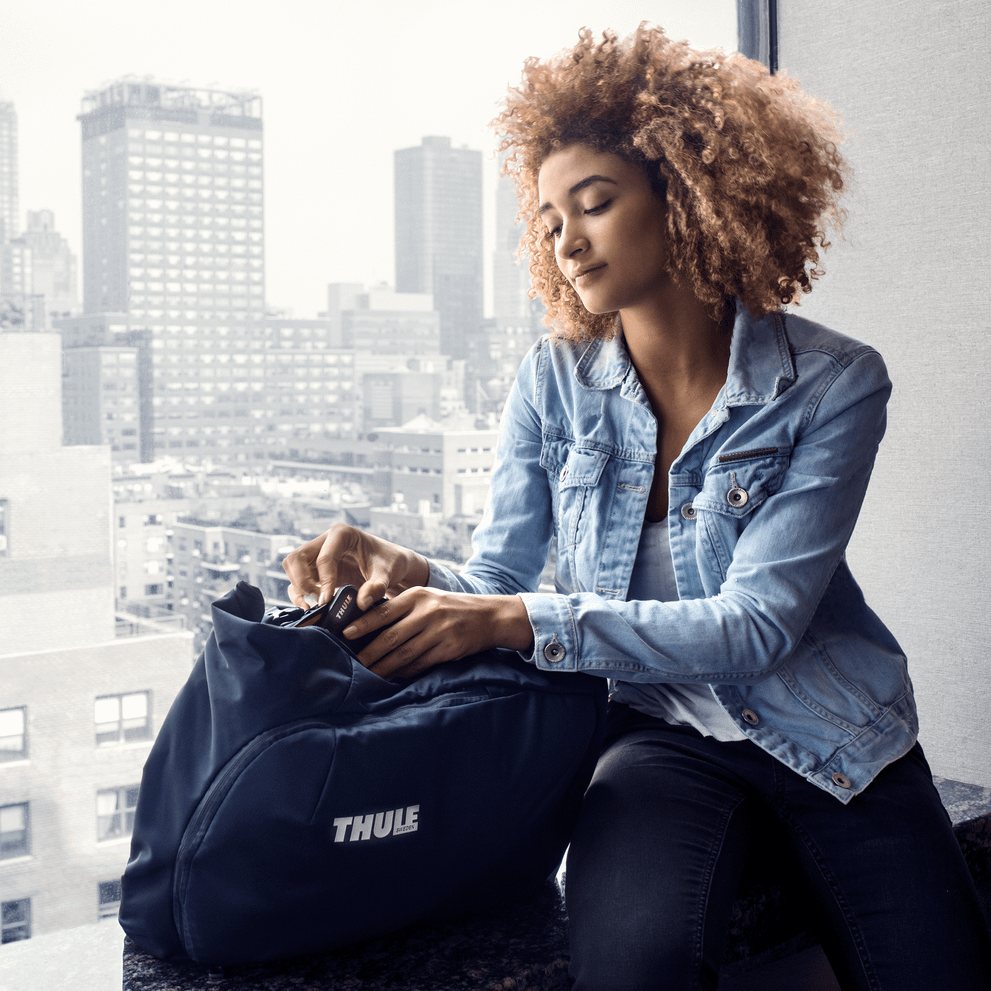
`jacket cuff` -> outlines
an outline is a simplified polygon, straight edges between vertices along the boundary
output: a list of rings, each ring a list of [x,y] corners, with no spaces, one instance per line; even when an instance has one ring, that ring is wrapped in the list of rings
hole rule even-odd
[[[520,593],[533,630],[534,644],[533,653],[524,659],[543,670],[552,671],[574,671],[578,669],[578,635],[570,605],[566,596],[542,593]]]
[[[428,581],[426,583],[426,587],[452,592],[464,592],[464,587],[458,580],[457,576],[449,569],[435,561],[428,559],[429,571]]]

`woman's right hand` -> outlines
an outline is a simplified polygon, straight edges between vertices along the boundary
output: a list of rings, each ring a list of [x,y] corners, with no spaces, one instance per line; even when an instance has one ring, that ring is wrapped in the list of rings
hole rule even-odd
[[[289,597],[296,607],[305,608],[328,601],[338,586],[351,583],[358,588],[358,607],[366,610],[385,596],[394,596],[405,589],[426,584],[429,578],[429,564],[422,555],[348,525],[337,524],[324,534],[294,549],[284,558],[283,567],[290,580]],[[316,602],[306,602],[306,596],[314,597]]]

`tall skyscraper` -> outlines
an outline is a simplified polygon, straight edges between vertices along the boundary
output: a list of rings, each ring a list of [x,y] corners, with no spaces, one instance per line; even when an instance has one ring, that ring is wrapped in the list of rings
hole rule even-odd
[[[14,103],[7,101],[0,101],[0,245],[6,240],[15,237],[19,229],[18,178],[17,147],[17,119]]]
[[[54,213],[50,210],[44,209],[36,211],[27,210],[27,227],[17,240],[30,249],[33,286],[33,294],[45,296],[46,313],[63,316],[78,311],[76,258],[65,239],[55,228]]]
[[[531,284],[527,260],[517,261],[516,254],[524,225],[516,221],[518,206],[514,183],[508,176],[499,176],[496,192],[496,242],[493,254],[493,293],[494,317],[485,321],[483,338],[477,351],[475,366],[478,377],[477,412],[498,411],[505,400],[523,357],[534,341],[544,330],[541,320],[545,311],[539,299],[531,300],[527,294]]]
[[[497,320],[522,325],[531,322],[534,302],[529,299],[530,276],[527,261],[517,261],[516,254],[524,226],[516,221],[518,206],[514,183],[510,177],[501,175],[497,181],[495,222],[496,228],[496,243],[493,255],[493,292],[494,314]]]
[[[32,254],[30,248],[17,238],[20,226],[18,196],[17,117],[13,102],[0,102],[0,330],[31,331],[45,329],[44,304],[33,296]]]
[[[187,317],[222,324],[264,314],[262,127],[261,100],[257,95],[124,81],[85,95],[81,114],[83,151],[84,303],[85,312],[127,312],[154,322]]]
[[[148,329],[152,359],[151,448],[156,454],[183,452],[183,456],[244,460],[259,455],[257,412],[264,389],[261,373],[255,375],[248,356],[264,347],[263,135],[260,97],[250,93],[191,88],[124,79],[84,97],[82,115],[83,215],[83,293],[85,314],[115,314],[120,327]],[[72,331],[72,321],[59,321],[64,331]]]
[[[395,191],[396,292],[404,293],[431,293],[440,318],[441,352],[456,358],[469,358],[472,340],[479,334],[483,315],[482,162],[481,151],[452,148],[448,137],[424,137],[420,146],[395,151]]]

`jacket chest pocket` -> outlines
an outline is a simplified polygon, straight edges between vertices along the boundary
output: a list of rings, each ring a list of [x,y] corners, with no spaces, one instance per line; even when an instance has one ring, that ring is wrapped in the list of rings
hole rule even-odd
[[[567,545],[572,547],[577,543],[582,521],[601,482],[604,469],[609,459],[608,454],[592,449],[576,448],[564,441],[552,441],[545,444],[541,454],[541,464],[548,473],[559,539],[563,537]]]
[[[776,449],[772,451],[741,457],[733,455],[725,456],[725,460],[716,460],[705,474],[701,491],[692,501],[693,508],[699,512],[700,521],[724,576],[728,569],[738,537],[761,505],[782,487],[788,467],[791,453],[789,449]]]

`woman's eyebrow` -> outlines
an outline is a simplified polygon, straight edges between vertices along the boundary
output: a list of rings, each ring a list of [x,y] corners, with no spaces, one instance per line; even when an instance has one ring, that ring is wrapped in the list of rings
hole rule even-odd
[[[593,174],[581,180],[569,189],[569,195],[573,195],[585,188],[598,182],[605,182],[616,185],[616,181],[603,175]],[[552,205],[548,202],[543,204],[539,209],[538,214],[543,215],[547,210],[552,209]]]

